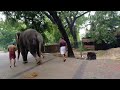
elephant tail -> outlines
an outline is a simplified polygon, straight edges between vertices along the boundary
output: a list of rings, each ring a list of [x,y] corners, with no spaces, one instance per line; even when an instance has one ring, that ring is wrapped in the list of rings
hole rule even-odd
[[[17,59],[19,60],[20,54],[20,49],[19,45],[17,45],[18,49],[18,55]]]
[[[45,48],[44,44],[39,42],[39,47],[38,56],[42,57],[41,56],[41,54],[44,59],[44,57],[43,53],[45,52]]]
[[[41,57],[41,54],[43,56],[42,52],[44,52],[44,45],[43,38],[40,33],[39,35],[38,33],[37,37],[37,41],[38,45],[39,50],[38,48],[39,51],[37,51],[39,56]]]
[[[19,31],[16,35],[16,39],[18,52],[18,57],[17,58],[19,61],[20,51],[20,46],[19,45],[20,41],[19,43],[20,35],[21,33]]]

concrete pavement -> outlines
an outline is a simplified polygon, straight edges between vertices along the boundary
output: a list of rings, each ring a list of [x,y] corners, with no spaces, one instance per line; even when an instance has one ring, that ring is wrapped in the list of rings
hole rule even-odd
[[[113,60],[106,59],[102,60],[98,59],[97,60],[93,60],[89,61],[90,60],[84,60],[72,58],[67,58],[67,61],[65,62],[64,63],[61,57],[57,57],[52,54],[47,53],[45,54],[45,58],[43,60],[43,64],[38,66],[36,66],[36,63],[32,55],[30,54],[28,55],[29,63],[25,64],[25,66],[22,62],[22,60],[20,57],[20,61],[17,61],[17,67],[11,69],[9,68],[9,64],[8,53],[1,53],[0,56],[0,79],[120,79],[120,62],[118,59],[117,61]],[[36,76],[32,77],[31,76],[32,73],[36,73]]]

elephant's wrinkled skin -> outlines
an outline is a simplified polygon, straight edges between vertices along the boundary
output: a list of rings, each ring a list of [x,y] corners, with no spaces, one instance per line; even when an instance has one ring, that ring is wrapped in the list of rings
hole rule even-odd
[[[29,50],[32,55],[33,55],[37,62],[37,64],[40,64],[41,62],[41,58],[42,52],[41,54],[41,49],[43,45],[43,39],[42,35],[35,30],[33,29],[28,29],[22,32],[18,33],[17,32],[16,39],[18,50],[18,58],[19,60],[20,52],[21,52],[24,64],[25,63],[29,62],[27,60],[27,56]]]

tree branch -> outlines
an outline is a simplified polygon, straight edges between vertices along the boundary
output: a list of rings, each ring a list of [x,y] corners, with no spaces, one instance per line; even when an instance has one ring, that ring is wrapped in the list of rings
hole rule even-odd
[[[54,20],[51,16],[51,14],[50,16],[47,12],[43,11],[43,15],[44,14],[54,23],[52,24],[56,24],[56,22]]]
[[[65,25],[64,28],[67,28],[67,25]]]
[[[85,14],[91,11],[86,11],[88,12],[85,12],[82,14],[76,17],[74,15],[73,21],[71,23],[71,28],[72,28],[77,18],[81,17]],[[77,15],[77,14],[76,13],[76,15]]]
[[[80,17],[89,12],[91,11],[86,11],[88,12],[85,12],[79,16],[76,17],[76,19]]]
[[[65,17],[65,19],[68,25],[68,27],[70,27],[70,23],[67,17]]]

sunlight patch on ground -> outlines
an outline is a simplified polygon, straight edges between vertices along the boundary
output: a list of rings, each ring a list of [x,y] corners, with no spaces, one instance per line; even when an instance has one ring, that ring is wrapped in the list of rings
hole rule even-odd
[[[27,72],[29,73],[25,73],[23,76],[24,79],[28,79],[37,77],[39,74],[36,72]]]

